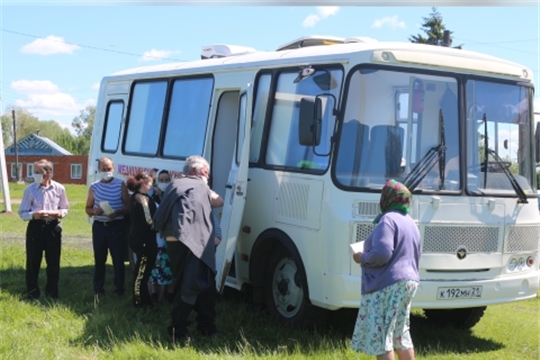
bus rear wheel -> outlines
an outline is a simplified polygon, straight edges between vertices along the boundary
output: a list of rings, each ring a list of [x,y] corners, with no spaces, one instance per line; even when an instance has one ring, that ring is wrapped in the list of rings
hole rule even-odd
[[[465,308],[453,309],[424,309],[424,313],[427,319],[438,325],[452,327],[458,329],[470,329],[478,323],[484,314],[486,307]]]
[[[321,325],[326,321],[327,310],[312,305],[308,297],[306,276],[299,260],[295,256],[290,254],[287,250],[281,248],[273,252],[270,258],[266,272],[265,287],[265,303],[271,315],[275,317],[278,321],[286,325],[305,327],[312,327]]]

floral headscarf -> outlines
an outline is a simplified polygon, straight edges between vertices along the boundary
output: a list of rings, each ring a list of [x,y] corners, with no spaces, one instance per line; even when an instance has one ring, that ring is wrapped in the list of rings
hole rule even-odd
[[[380,206],[381,214],[378,215],[372,223],[377,224],[382,216],[386,213],[393,210],[398,210],[404,214],[408,214],[410,210],[410,206],[412,198],[412,194],[406,186],[401,183],[394,180],[389,180],[385,185],[382,190],[380,201]]]

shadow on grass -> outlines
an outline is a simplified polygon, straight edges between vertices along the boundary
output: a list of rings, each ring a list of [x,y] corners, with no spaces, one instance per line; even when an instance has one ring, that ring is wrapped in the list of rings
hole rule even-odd
[[[201,337],[196,333],[194,321],[190,328],[196,343],[190,345],[201,354],[210,353],[249,354],[256,355],[302,353],[308,355],[319,352],[342,351],[347,348],[353,331],[357,313],[357,309],[344,309],[330,313],[327,327],[313,330],[297,329],[283,326],[273,319],[265,310],[255,306],[247,293],[236,291],[228,288],[218,297],[217,308],[217,326],[226,336],[221,339],[210,339]],[[76,267],[62,267],[60,277],[60,299],[53,301],[42,296],[40,300],[28,303],[43,307],[65,307],[85,320],[83,334],[70,342],[75,346],[95,346],[105,351],[109,350],[124,343],[143,343],[158,348],[173,349],[166,331],[169,320],[169,304],[158,304],[150,309],[135,309],[132,305],[131,291],[132,277],[126,264],[126,296],[122,297],[112,296],[112,266],[107,265],[106,296],[98,301],[94,298],[92,282],[93,274],[93,265]],[[475,336],[471,332],[438,328],[422,316],[413,315],[411,319],[411,331],[417,354],[454,353],[460,354],[493,351],[502,348],[503,344]],[[24,268],[9,268],[0,270],[0,289],[21,299],[25,298]],[[40,271],[40,285],[43,289],[45,281],[45,269]]]

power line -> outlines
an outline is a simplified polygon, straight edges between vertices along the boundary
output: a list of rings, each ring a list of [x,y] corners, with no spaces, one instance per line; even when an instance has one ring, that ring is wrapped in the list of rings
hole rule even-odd
[[[495,44],[504,43],[514,43],[523,42],[538,41],[538,39],[524,40],[518,41],[496,42],[490,43],[492,42],[478,42],[471,40],[466,39],[457,37],[452,37],[453,40],[457,40],[464,41],[475,44],[479,45],[483,45],[500,48],[502,49],[514,51],[533,55],[538,55],[538,52],[531,52],[523,50],[519,50],[517,49],[500,46],[495,45]]]
[[[152,56],[148,55],[131,53],[122,51],[114,50],[93,46],[66,42],[34,35],[15,31],[3,28],[1,28],[2,31],[13,34],[49,41],[76,46],[83,48],[87,48],[89,49],[102,51],[114,53],[125,55],[141,57],[152,58],[159,60],[166,60],[179,61],[181,62],[186,60],[171,58]]]

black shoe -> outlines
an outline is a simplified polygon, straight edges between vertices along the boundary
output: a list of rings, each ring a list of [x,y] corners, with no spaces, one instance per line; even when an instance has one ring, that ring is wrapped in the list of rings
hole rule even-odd
[[[201,334],[201,335],[205,337],[218,338],[224,338],[225,336],[224,334],[220,332],[216,329],[202,329],[198,328],[198,330]]]
[[[193,339],[188,335],[190,334],[186,331],[188,330],[181,332],[176,332],[176,328],[169,327],[168,331],[171,338],[171,341],[173,345],[178,346],[183,346],[181,347],[192,345],[195,343]]]
[[[31,301],[32,300],[38,300],[40,296],[41,295],[28,294],[27,296],[27,300]]]

